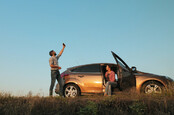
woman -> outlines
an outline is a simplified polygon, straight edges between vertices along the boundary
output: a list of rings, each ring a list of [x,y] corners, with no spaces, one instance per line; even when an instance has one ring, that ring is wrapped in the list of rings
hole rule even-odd
[[[104,96],[108,96],[107,95],[111,96],[111,87],[112,85],[116,85],[117,84],[115,78],[115,72],[111,70],[111,66],[109,65],[106,66],[107,73],[106,71],[105,76],[108,81],[107,80],[105,91]]]

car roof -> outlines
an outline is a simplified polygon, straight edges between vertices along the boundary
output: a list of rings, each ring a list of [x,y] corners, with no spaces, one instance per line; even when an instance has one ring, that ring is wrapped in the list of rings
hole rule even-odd
[[[96,64],[103,65],[117,65],[114,63],[92,63],[90,64],[86,64],[75,66],[68,68],[66,69],[71,69],[83,66],[94,65],[98,65]]]

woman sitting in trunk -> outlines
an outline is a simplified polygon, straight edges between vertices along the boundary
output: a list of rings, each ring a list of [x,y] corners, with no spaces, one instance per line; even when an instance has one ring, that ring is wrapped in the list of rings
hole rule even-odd
[[[106,71],[105,76],[108,81],[107,80],[105,91],[104,96],[108,96],[107,95],[111,96],[111,87],[112,85],[116,85],[117,84],[115,78],[115,72],[111,70],[111,66],[109,65],[106,66],[107,73]]]

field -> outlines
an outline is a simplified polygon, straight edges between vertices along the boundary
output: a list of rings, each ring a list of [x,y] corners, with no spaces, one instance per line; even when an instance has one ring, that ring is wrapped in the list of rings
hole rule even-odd
[[[0,93],[0,115],[117,115],[170,115],[174,115],[174,91],[172,90],[160,95],[149,95],[139,94],[137,93],[133,90],[129,91],[119,92],[116,95],[105,97],[101,94],[90,95],[86,96],[82,96],[75,98],[65,98],[57,96],[53,97],[46,97],[34,96],[30,95],[22,97],[18,97],[12,96],[9,94]]]

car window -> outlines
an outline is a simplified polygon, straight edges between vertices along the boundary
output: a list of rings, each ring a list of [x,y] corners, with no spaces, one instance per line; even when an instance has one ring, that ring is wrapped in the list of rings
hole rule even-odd
[[[118,63],[122,68],[126,68],[126,66],[120,61],[118,61]]]
[[[70,71],[73,72],[101,72],[100,65],[98,64],[94,65],[87,65],[78,67]]]

